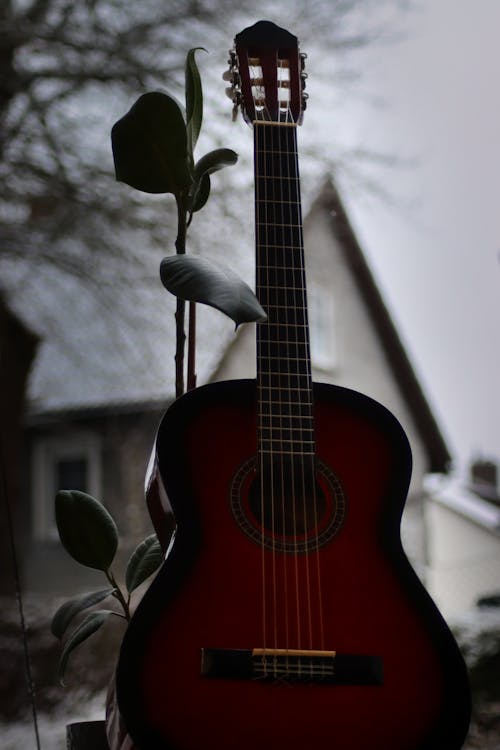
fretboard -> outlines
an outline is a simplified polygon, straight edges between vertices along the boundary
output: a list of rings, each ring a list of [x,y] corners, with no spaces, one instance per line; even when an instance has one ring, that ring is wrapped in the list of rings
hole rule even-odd
[[[257,377],[259,408],[259,454],[261,464],[274,455],[290,456],[292,465],[295,457],[305,458],[310,455],[312,464],[315,451],[312,406],[312,392],[300,191],[297,152],[297,130],[295,126],[282,124],[254,123],[256,248],[256,283],[257,295],[268,316],[266,322],[257,324]]]

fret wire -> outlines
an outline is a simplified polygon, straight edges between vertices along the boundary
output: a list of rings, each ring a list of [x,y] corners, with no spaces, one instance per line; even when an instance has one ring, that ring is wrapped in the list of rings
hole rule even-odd
[[[277,310],[284,309],[289,310],[290,306],[288,305],[274,304],[269,306],[273,308],[274,309],[279,309]],[[294,310],[297,310],[301,312],[305,311],[305,307],[297,307],[299,308],[294,308]],[[266,321],[262,325],[266,326]]]
[[[299,178],[297,173],[296,142],[295,128],[288,130],[285,138],[279,127],[273,130],[269,139],[270,130],[260,128],[264,136],[263,148],[256,139],[256,197],[257,293],[269,316],[269,321],[257,325],[259,416],[259,451],[271,456],[277,451],[293,456],[304,454],[314,456],[314,450],[286,451],[283,446],[314,447],[314,436],[307,315],[305,304],[305,278]]]
[[[262,204],[267,206],[271,205],[275,205],[286,206],[296,208],[298,212],[301,204],[298,200],[294,200],[272,199],[264,199],[256,198],[255,203]]]
[[[258,248],[258,253],[259,251],[262,255],[263,249],[268,250],[297,250],[302,251],[302,245],[274,245],[269,243],[265,245]],[[270,268],[281,268],[281,266],[270,266]],[[302,268],[299,270],[303,270]]]
[[[266,372],[261,374],[265,377],[274,377],[276,376],[286,378],[290,377],[295,378],[303,378],[308,377],[307,373],[301,372],[286,372],[275,370],[267,370]]]
[[[306,363],[310,360],[309,359],[308,357],[289,357],[287,361],[294,362]],[[275,360],[282,361],[284,358],[277,355],[268,354],[266,355],[262,354],[261,357],[268,360]]]
[[[261,227],[265,227],[269,226],[274,228],[277,227],[284,227],[292,229],[302,229],[301,225],[299,224],[288,223],[270,222],[259,222],[258,226]]]
[[[266,430],[273,431],[279,429],[283,429],[287,432],[296,432],[302,434],[305,432],[310,432],[308,433],[314,434],[314,428],[312,427],[280,427],[278,428],[274,425],[261,425],[261,430]]]
[[[273,391],[278,391],[278,394],[285,390],[289,393],[302,393],[307,395],[309,392],[309,388],[296,388],[288,387],[284,388],[279,386],[273,385],[265,385],[267,386],[262,386],[267,392],[272,394]]]
[[[273,437],[264,437],[261,439],[261,443],[287,443],[295,444],[299,442],[304,445],[314,445],[314,439],[308,438],[307,439],[303,438],[299,439],[295,438],[289,438],[281,437],[277,438]]]
[[[299,404],[295,401],[283,400],[279,400],[279,406],[292,406],[302,408],[309,410],[312,405],[312,401],[305,402],[305,401]],[[275,399],[269,399],[261,398],[260,401],[261,407],[266,405],[273,406],[277,405]],[[271,390],[270,388],[265,390]]]
[[[303,323],[286,323],[279,318],[280,314],[283,310],[279,308],[268,307],[262,299],[260,300],[267,312],[268,316],[275,316],[275,320],[267,324],[265,328],[259,331],[259,337],[260,341],[263,345],[272,344],[280,345],[281,351],[285,351],[284,347],[288,344],[294,344],[306,347],[308,343],[305,339],[307,331],[306,321]],[[295,334],[295,340],[290,339],[283,341],[279,336]]]
[[[267,285],[261,285],[261,289],[268,290],[276,289],[282,291],[287,291],[302,292],[304,288],[300,287],[283,285],[276,285],[271,284]]]
[[[301,429],[301,424],[298,422],[308,422],[310,426],[303,425],[306,433],[305,437],[312,434],[314,440],[314,422],[311,414],[309,413],[305,415],[282,414],[281,420],[286,420],[292,417],[297,421],[297,425],[296,429],[298,433]],[[267,437],[269,435],[269,430],[288,432],[290,428],[278,426],[279,417],[270,413],[268,414],[263,413],[262,417],[267,420],[270,420],[271,424],[263,428],[268,431]],[[272,424],[274,422],[274,427]]]
[[[315,450],[304,450],[296,451],[280,450],[280,454],[286,455],[299,456],[297,457],[304,456],[315,456]],[[270,449],[266,449],[260,448],[260,452],[264,454],[273,455],[276,453],[276,450]]]
[[[271,373],[266,371],[266,372],[261,374],[263,379],[265,377],[265,382],[260,381],[263,386],[267,387],[274,382],[281,382],[285,379],[291,386],[293,382],[300,383],[305,380],[306,382],[306,387],[308,387],[308,374],[303,372],[294,373],[282,372],[277,373],[275,372]]]
[[[285,153],[281,150],[277,150],[266,148],[266,150],[257,150],[257,154],[260,155],[276,155],[280,157],[282,157]],[[290,153],[286,154],[285,155],[294,158],[296,154]]]
[[[275,177],[267,175],[266,177],[257,177],[257,182],[269,182],[272,180],[277,180],[280,184],[284,181],[291,183],[293,185],[299,185],[300,181],[300,177]]]

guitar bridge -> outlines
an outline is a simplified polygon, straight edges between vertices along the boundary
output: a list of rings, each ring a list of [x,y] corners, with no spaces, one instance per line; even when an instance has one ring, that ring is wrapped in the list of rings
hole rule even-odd
[[[365,655],[339,654],[333,651],[254,648],[253,650],[235,649],[220,649],[202,648],[201,673],[204,677],[215,679],[237,679],[324,684],[365,685],[383,685],[383,666],[381,657]]]

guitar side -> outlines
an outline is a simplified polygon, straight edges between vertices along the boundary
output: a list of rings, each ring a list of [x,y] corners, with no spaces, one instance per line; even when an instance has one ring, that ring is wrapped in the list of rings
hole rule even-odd
[[[333,386],[315,385],[315,426],[318,459],[333,472],[345,499],[342,521],[323,545],[299,556],[258,544],[241,524],[234,507],[234,478],[257,452],[256,399],[254,381],[235,381],[200,387],[175,402],[162,420],[157,443],[159,469],[177,521],[177,534],[166,561],[133,616],[122,645],[117,675],[118,704],[132,738],[141,750],[196,750],[204,745],[243,750],[309,749],[370,750],[459,750],[467,730],[470,710],[465,666],[449,630],[406,559],[400,543],[399,526],[411,471],[411,457],[407,439],[395,418],[382,406],[356,392]],[[326,684],[291,679],[259,680],[231,671],[214,676],[203,665],[204,653],[230,654],[262,647],[263,628],[275,609],[278,645],[296,645],[309,638],[314,648],[319,640],[307,610],[320,595],[322,647],[338,654],[380,660],[382,680],[361,684],[350,678]],[[262,595],[263,570],[274,578],[267,601]]]

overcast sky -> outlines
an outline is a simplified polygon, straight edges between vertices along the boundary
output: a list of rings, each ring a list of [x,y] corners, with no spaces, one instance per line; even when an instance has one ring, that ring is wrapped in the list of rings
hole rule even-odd
[[[390,179],[393,192],[402,199],[402,208],[365,201],[357,192],[344,193],[356,229],[382,287],[452,451],[462,463],[479,453],[500,459],[499,327],[500,313],[500,47],[497,40],[500,27],[500,1],[491,0],[422,0],[419,11],[413,14],[404,40],[370,52],[367,77],[370,90],[383,96],[388,105],[363,113],[353,109],[350,124],[355,139],[415,159],[413,165],[395,169]]]
[[[399,156],[402,164],[388,168],[377,166],[368,173],[392,199],[370,196],[362,182],[341,171],[334,175],[360,241],[459,469],[479,454],[500,460],[499,334],[500,308],[500,67],[500,0],[412,0],[409,10],[395,3],[365,4],[374,17],[361,13],[362,21],[385,29],[392,43],[372,44],[365,50],[347,53],[349,62],[362,73],[359,79],[347,80],[339,92],[335,71],[341,55],[331,43],[323,47],[308,24],[308,3],[304,2],[297,28],[290,27],[308,56],[307,63],[309,100],[299,138],[303,192],[307,200],[319,189],[322,172],[352,147]],[[291,21],[281,3],[264,1],[260,6],[263,17],[289,28]],[[231,144],[240,152],[240,173],[246,173],[242,157],[252,144],[240,126],[228,131]],[[244,13],[243,22],[250,26],[257,18]],[[309,161],[308,149],[316,152]],[[234,32],[228,29],[229,44]]]

